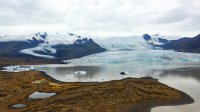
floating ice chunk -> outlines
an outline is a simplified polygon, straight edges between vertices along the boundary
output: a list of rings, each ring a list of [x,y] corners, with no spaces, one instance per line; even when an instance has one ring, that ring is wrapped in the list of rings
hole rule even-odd
[[[22,67],[18,65],[14,65],[16,66],[12,66],[2,67],[5,69],[1,71],[12,72],[17,72],[26,71],[33,70],[35,68],[33,67]]]
[[[21,69],[19,65],[15,65],[17,66],[12,66],[4,67],[5,71],[12,72],[17,72],[21,71]]]
[[[78,71],[74,72],[74,75],[86,75],[88,73],[85,71]]]
[[[31,71],[32,70],[36,68],[34,66],[30,66]]]
[[[56,93],[51,93],[39,92],[35,92],[29,95],[29,99],[37,99],[46,98],[56,95]]]

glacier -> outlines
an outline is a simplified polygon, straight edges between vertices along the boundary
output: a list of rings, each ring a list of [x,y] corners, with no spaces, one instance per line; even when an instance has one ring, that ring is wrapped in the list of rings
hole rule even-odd
[[[106,37],[95,37],[94,35],[93,40],[96,42],[101,46],[106,49],[110,51],[119,50],[147,50],[158,49],[158,50],[162,48],[151,46],[148,41],[146,41],[143,37],[143,35],[134,35],[132,36],[122,36]],[[151,42],[155,44],[162,44],[157,41],[159,39],[157,38],[162,38],[170,40],[181,38],[178,36],[172,36],[157,34],[152,34],[150,35],[152,39]]]
[[[34,52],[39,51],[47,52],[47,51],[51,53],[49,54],[55,54],[56,53],[56,49],[52,48],[53,47],[49,44],[42,44],[36,47],[22,50],[19,52],[21,53],[34,56],[39,57],[51,59],[54,59],[56,57],[49,55],[44,55],[36,53]]]

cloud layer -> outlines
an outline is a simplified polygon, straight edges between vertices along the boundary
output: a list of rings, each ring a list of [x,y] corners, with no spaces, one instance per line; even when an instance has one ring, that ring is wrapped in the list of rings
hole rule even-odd
[[[200,20],[199,22],[200,14],[200,0],[168,0],[164,1],[158,0],[0,0],[0,34],[10,34],[31,33],[40,31],[55,32],[74,32],[87,34],[100,35],[130,35],[148,33],[160,33],[170,35],[189,35],[193,36],[200,33]]]

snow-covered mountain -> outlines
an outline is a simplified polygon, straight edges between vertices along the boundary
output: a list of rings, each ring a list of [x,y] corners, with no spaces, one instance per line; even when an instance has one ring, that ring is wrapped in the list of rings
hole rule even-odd
[[[98,44],[102,47],[108,50],[143,50],[154,49],[156,48],[152,46],[149,44],[159,45],[163,44],[163,41],[166,41],[171,40],[178,37],[172,36],[168,36],[157,34],[152,35],[146,34],[139,36],[133,36],[109,37],[103,37],[105,38],[97,37],[93,37],[92,39]],[[34,50],[40,49],[49,49],[51,52],[52,48],[48,45],[65,44],[72,44],[77,40],[83,40],[82,43],[84,40],[85,39],[91,39],[87,37],[91,37],[91,36],[86,37],[77,35],[72,33],[61,34],[57,33],[53,34],[48,34],[48,36],[46,32],[44,33],[36,33],[31,35],[21,36],[16,37],[7,35],[6,36],[2,36],[2,38],[0,38],[0,42],[2,41],[6,41],[15,40],[13,37],[18,39],[15,41],[26,41],[31,39],[32,36],[32,40],[36,39],[41,41],[45,41],[42,46],[34,48]],[[151,38],[147,39],[146,40],[146,36],[148,36]]]
[[[144,34],[143,37],[143,39],[147,41],[148,44],[155,46],[159,46],[169,43],[171,40],[178,39],[181,37],[173,36],[168,36],[157,34],[152,35],[146,34]]]
[[[52,47],[54,46],[61,45],[65,45],[80,44],[85,42],[89,40],[88,39],[87,37],[83,37],[72,33],[60,34],[59,33],[53,34],[49,34],[45,33],[42,35],[46,35],[44,36],[46,37],[41,39],[45,39],[46,42],[43,43],[35,47],[31,48],[24,49],[20,51],[20,53],[34,56],[39,57],[52,59],[57,58],[53,55],[56,55],[57,51],[57,49]],[[39,37],[38,39],[40,39]]]
[[[70,33],[68,34],[57,34],[59,33],[53,34],[48,34],[45,32],[43,33],[37,33],[29,35],[21,36],[11,36],[7,35],[5,36],[1,36],[0,41],[0,48],[5,49],[7,50],[3,51],[0,51],[0,55],[7,56],[29,56],[42,58],[59,59],[68,59],[81,57],[87,55],[104,51],[104,49],[102,48],[91,39],[89,38]]]
[[[148,43],[150,45],[156,47],[161,48],[165,50],[173,50],[179,52],[183,52],[196,53],[200,53],[200,34],[199,34],[194,37],[186,37],[178,38],[174,37],[172,38],[166,37],[156,34],[157,35],[152,35],[144,34],[143,37]]]
[[[197,36],[190,38],[192,37],[186,37],[175,40],[171,40],[171,41],[163,45],[159,46],[160,47],[164,49],[170,50],[174,50],[180,52],[185,52],[196,53],[200,53],[200,34],[196,35]]]
[[[16,41],[20,42],[24,42],[23,41],[27,42],[31,42],[29,43],[34,42],[43,43],[47,43],[47,39],[46,41],[47,37],[47,33],[46,32],[42,33],[38,32],[38,33],[27,35],[8,35],[0,36],[0,42],[18,42]]]
[[[45,32],[37,32],[37,33],[26,35],[6,35],[0,36],[0,42],[5,42],[18,41],[22,42],[20,41],[25,41],[27,42],[36,40],[41,43],[50,44],[73,44],[73,42],[79,39],[88,38],[86,37],[81,36],[71,33],[67,33],[63,34],[57,33],[53,34],[55,33],[48,33],[48,34]]]
[[[45,33],[37,32],[39,33],[29,34],[31,35],[12,36],[10,35],[0,36],[0,47],[3,48],[11,48],[11,51],[6,50],[5,52],[0,50],[0,54],[13,56],[26,55],[43,58],[55,59],[59,57],[60,58],[64,58],[68,59],[75,58],[99,52],[104,51],[104,48],[109,51],[118,50],[124,51],[135,50],[143,50],[162,49],[159,46],[166,44],[170,42],[170,40],[178,38],[179,37],[172,36],[168,36],[157,34],[152,35],[146,34],[139,36],[109,37],[103,38],[99,37],[95,37],[91,38],[93,36],[82,36],[71,33],[67,33],[63,34],[57,33],[53,34],[44,32]]]

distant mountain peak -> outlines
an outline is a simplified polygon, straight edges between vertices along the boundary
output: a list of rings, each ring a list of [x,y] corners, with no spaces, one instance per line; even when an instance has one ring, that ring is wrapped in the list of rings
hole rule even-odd
[[[88,38],[88,37],[78,35],[74,33],[68,33],[68,35],[73,37],[78,40],[79,38],[80,40]]]
[[[165,44],[169,42],[169,40],[168,40],[164,38],[162,38],[164,37],[159,34],[150,35],[148,34],[144,34],[143,37],[149,44],[154,45],[161,45]]]

